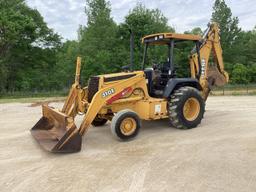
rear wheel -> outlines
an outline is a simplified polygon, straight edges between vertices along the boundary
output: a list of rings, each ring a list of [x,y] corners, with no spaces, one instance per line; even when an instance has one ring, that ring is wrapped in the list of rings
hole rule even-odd
[[[174,91],[169,102],[169,118],[172,125],[177,128],[182,129],[188,129],[193,128],[200,124],[204,114],[205,110],[205,103],[199,91],[196,89],[192,87],[182,87]]]
[[[123,111],[119,111],[113,118],[111,124],[111,131],[113,135],[119,139],[123,140],[127,140],[135,137],[138,133],[141,126],[141,124],[139,116],[134,112],[130,110],[121,110]]]

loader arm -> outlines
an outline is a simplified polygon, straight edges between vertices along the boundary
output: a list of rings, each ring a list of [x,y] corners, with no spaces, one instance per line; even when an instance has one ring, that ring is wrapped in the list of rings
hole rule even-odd
[[[140,81],[145,81],[144,73],[142,72],[131,78],[125,80],[119,81],[116,83],[106,87],[98,91],[94,96],[92,100],[81,124],[79,130],[80,136],[84,135],[87,131],[90,125],[102,107],[106,105],[111,101],[112,102],[119,99],[118,95],[124,95],[128,92],[130,92],[137,83],[140,83]],[[112,94],[107,94],[110,93]]]
[[[55,152],[75,152],[80,151],[82,143],[82,136],[85,134],[92,122],[103,106],[112,105],[110,104],[120,99],[127,94],[132,92],[132,90],[136,88],[137,85],[145,84],[145,79],[143,70],[140,72],[136,72],[134,76],[130,78],[123,80],[118,81],[98,90],[98,91],[93,97],[92,101],[89,103],[82,100],[86,90],[80,88],[79,81],[78,73],[77,73],[75,82],[72,87],[70,91],[69,95],[64,105],[62,110],[55,109],[46,105],[43,106],[43,116],[36,124],[31,130],[31,133],[41,146],[48,151]],[[74,117],[76,116],[77,112],[86,112],[84,118],[79,128],[77,128],[74,121]],[[76,72],[80,72],[79,66]]]
[[[203,96],[205,100],[206,100],[213,86],[222,86],[228,82],[229,78],[228,73],[224,69],[224,65],[221,46],[219,33],[220,31],[217,23],[212,23],[206,31],[201,42],[200,41],[201,45],[199,45],[199,53],[193,50],[190,59],[191,76],[198,79],[203,90]],[[212,52],[212,54],[215,66],[209,66],[209,60]]]
[[[74,105],[77,105],[77,98],[79,94],[80,89],[81,91],[80,84],[80,80],[81,62],[81,57],[77,57],[76,70],[75,81],[72,86],[69,92],[69,94],[65,102],[61,111],[62,112],[70,116],[72,115],[74,116],[77,114],[72,114],[74,107],[77,107]],[[81,103],[81,101],[78,101],[78,103]]]

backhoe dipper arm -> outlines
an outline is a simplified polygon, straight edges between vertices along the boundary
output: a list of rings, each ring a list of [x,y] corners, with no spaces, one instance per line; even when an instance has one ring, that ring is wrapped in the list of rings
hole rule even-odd
[[[208,95],[211,90],[212,86],[222,86],[228,82],[229,78],[228,74],[227,73],[224,69],[224,65],[223,61],[221,44],[220,43],[219,28],[217,23],[211,23],[205,33],[202,40],[199,50],[200,58],[200,63],[198,57],[199,57],[197,52],[193,52],[190,57],[190,61],[191,75],[194,78],[198,78],[203,90],[203,96],[205,100],[207,99]],[[209,66],[209,60],[211,52],[212,52],[213,57],[215,65],[216,66]]]

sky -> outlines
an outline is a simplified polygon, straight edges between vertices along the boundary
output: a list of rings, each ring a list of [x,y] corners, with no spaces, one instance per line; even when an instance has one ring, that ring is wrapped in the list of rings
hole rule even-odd
[[[110,0],[112,10],[111,14],[114,20],[118,23],[123,22],[125,17],[134,6],[139,2],[143,4],[148,8],[153,9],[157,8],[161,10],[164,15],[168,18],[169,25],[175,28],[176,31],[181,33],[187,30],[190,30],[196,27],[206,28],[207,23],[210,21],[214,0]],[[25,0],[29,6],[38,10],[44,18],[50,28],[53,28],[55,32],[59,33],[64,39],[74,40],[77,39],[77,30],[80,25],[86,25],[86,16],[84,12],[85,0]],[[233,15],[239,17],[239,25],[244,30],[251,30],[256,24],[256,0],[226,0],[226,4],[231,8]]]

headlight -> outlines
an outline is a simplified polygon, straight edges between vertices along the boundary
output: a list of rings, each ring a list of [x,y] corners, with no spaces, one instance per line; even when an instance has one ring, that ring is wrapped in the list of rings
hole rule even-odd
[[[163,39],[164,37],[165,36],[161,35],[160,34],[159,39]]]
[[[158,37],[156,35],[155,40],[158,40]]]

